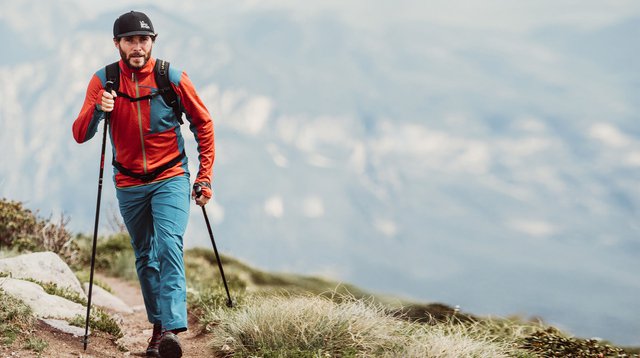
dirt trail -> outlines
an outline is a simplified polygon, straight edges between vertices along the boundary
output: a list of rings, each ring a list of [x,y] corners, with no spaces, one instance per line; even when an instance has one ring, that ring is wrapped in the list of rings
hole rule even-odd
[[[118,315],[121,320],[121,328],[125,336],[115,342],[99,331],[89,337],[88,351],[83,350],[82,337],[77,337],[54,330],[43,324],[38,324],[32,335],[47,341],[48,347],[39,355],[33,351],[13,349],[0,350],[0,358],[9,357],[57,357],[67,358],[74,357],[90,358],[119,357],[144,357],[149,338],[152,331],[152,325],[148,322],[139,285],[115,278],[99,275],[95,276],[110,286],[115,294],[133,309],[135,313]],[[204,357],[211,356],[207,348],[208,337],[202,333],[194,318],[190,316],[189,331],[179,334],[184,353],[182,357]]]

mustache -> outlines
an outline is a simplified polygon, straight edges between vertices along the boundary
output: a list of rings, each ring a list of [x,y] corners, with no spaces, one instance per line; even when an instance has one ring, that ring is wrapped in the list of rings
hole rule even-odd
[[[119,49],[120,56],[127,66],[134,69],[138,69],[142,67],[150,58],[152,51],[137,51],[127,54],[121,49]],[[140,65],[138,59],[143,59]]]

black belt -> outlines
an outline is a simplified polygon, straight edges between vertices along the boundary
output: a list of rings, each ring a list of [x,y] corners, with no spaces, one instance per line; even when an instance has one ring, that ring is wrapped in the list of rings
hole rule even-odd
[[[126,168],[119,163],[113,158],[112,164],[120,173],[130,177],[138,179],[146,183],[152,181],[165,171],[171,168],[181,161],[185,156],[184,150],[176,157],[170,161],[163,165],[157,168],[151,172],[144,174],[136,173]]]

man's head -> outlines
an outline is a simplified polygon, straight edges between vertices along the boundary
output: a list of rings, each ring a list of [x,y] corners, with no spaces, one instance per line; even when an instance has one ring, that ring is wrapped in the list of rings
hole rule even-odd
[[[129,67],[135,69],[142,68],[150,58],[153,44],[157,35],[148,16],[143,13],[134,11],[130,11],[117,18],[113,25],[114,44],[119,51],[122,59]]]

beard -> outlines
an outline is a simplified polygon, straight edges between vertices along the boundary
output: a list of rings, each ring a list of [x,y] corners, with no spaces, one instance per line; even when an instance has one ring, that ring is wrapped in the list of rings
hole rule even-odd
[[[120,53],[121,58],[128,67],[135,70],[144,67],[149,60],[151,55],[151,50],[142,56],[133,53],[128,56],[120,49],[119,51]],[[133,63],[132,59],[136,59],[137,58],[143,58],[143,60],[141,64]]]

